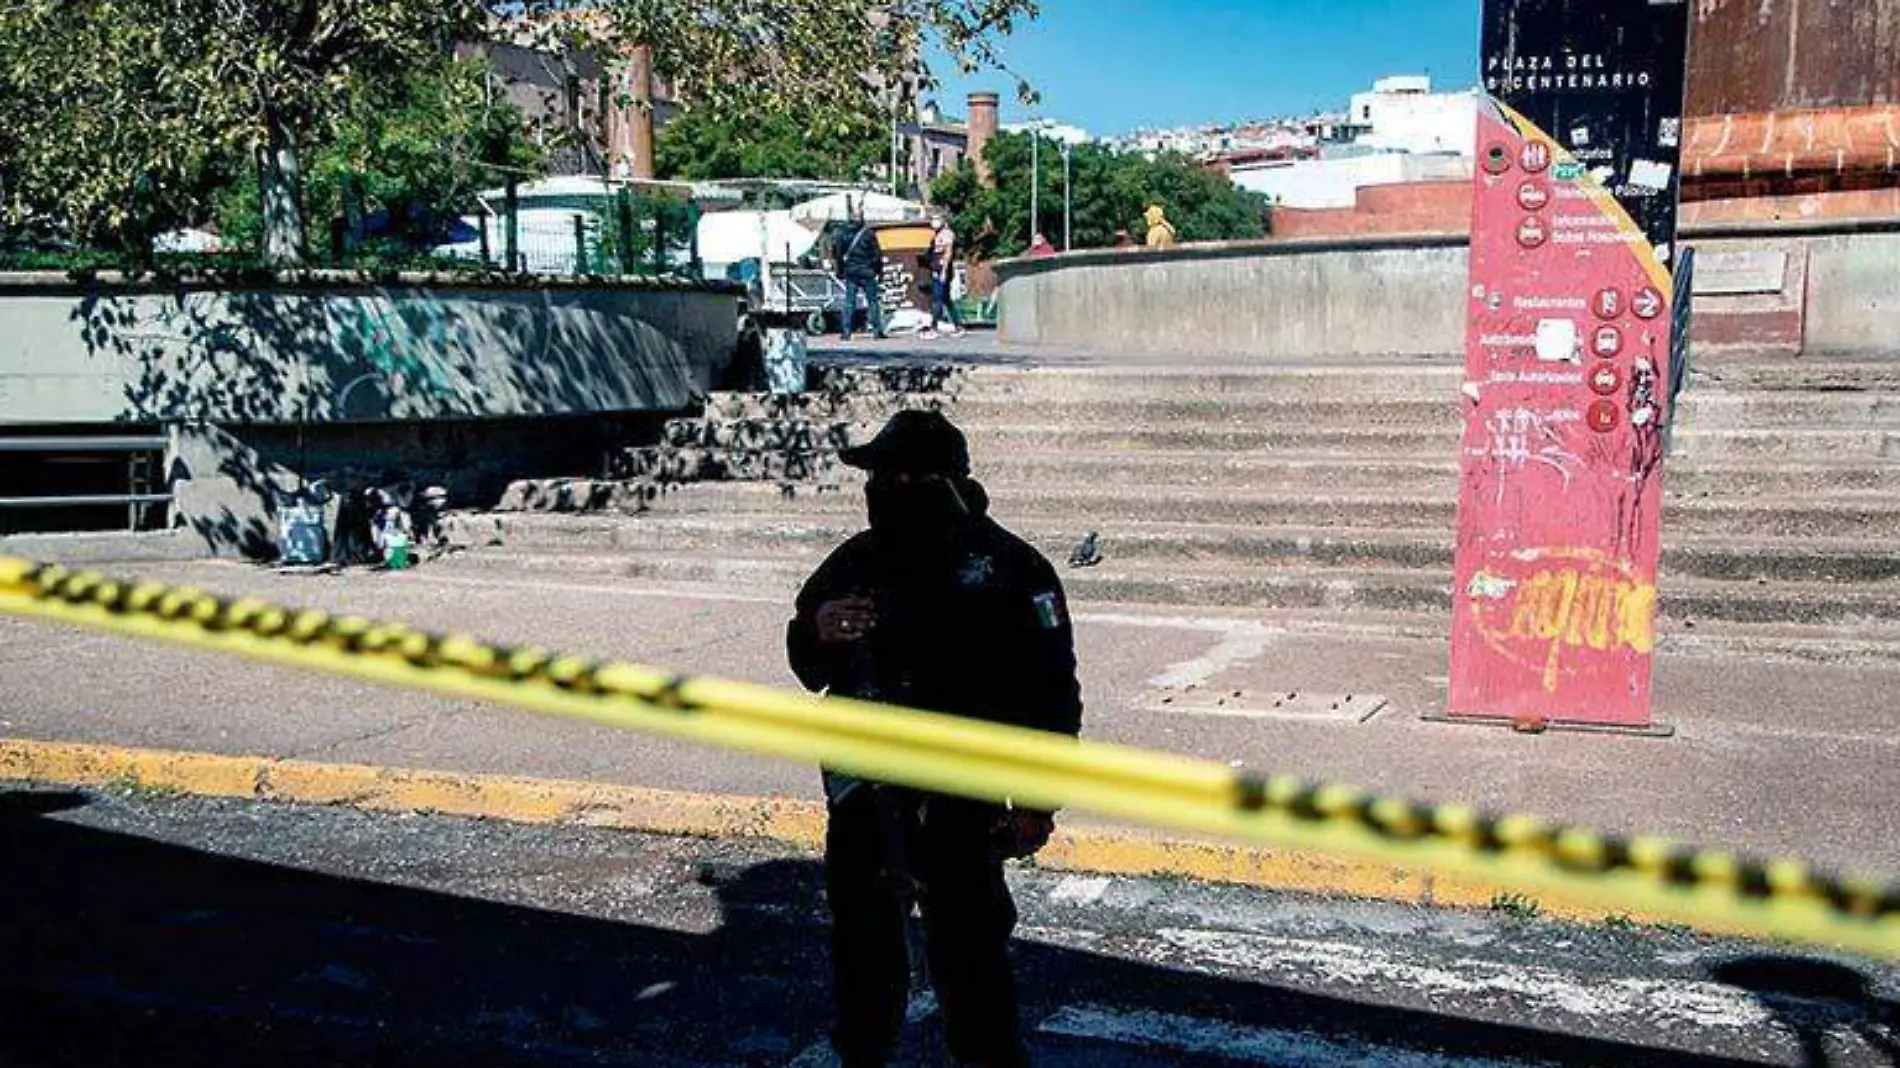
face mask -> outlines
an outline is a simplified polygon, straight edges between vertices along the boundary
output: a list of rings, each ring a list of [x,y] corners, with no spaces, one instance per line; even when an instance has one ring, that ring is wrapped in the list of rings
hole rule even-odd
[[[946,536],[959,518],[968,514],[968,507],[951,480],[939,476],[901,483],[889,477],[877,476],[867,482],[866,495],[870,526],[880,534],[902,539],[922,539]]]

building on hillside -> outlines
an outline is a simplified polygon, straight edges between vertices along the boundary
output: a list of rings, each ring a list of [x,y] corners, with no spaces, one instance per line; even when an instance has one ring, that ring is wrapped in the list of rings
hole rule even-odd
[[[1452,153],[1470,155],[1474,150],[1479,97],[1475,91],[1433,93],[1431,77],[1406,75],[1377,79],[1371,90],[1352,96],[1345,131],[1352,142],[1380,151],[1412,153]]]
[[[973,136],[970,121],[947,117],[935,102],[927,102],[919,108],[917,120],[898,127],[901,172],[900,192],[930,204],[932,184],[940,177],[955,170],[987,144],[985,137]],[[1039,126],[1045,140],[1075,145],[1092,143],[1094,138],[1087,130],[1070,125],[1044,121],[1001,124],[994,121],[995,103],[988,98],[994,94],[976,94],[979,99],[972,100],[972,113],[987,111],[995,129],[1002,132],[1025,133]]]
[[[1353,145],[1333,146],[1307,157],[1245,161],[1228,164],[1223,168],[1237,187],[1268,196],[1278,207],[1308,210],[1353,208],[1363,187],[1468,180],[1472,177],[1472,157],[1449,152],[1419,153],[1380,151]]]
[[[1348,112],[1235,128],[1219,141],[1217,150],[1201,159],[1204,166],[1228,176],[1239,187],[1266,195],[1279,207],[1301,210],[1338,210],[1355,208],[1362,188],[1469,180],[1476,128],[1478,95],[1474,92],[1435,93],[1427,76],[1395,76],[1377,80],[1370,91],[1354,95]]]

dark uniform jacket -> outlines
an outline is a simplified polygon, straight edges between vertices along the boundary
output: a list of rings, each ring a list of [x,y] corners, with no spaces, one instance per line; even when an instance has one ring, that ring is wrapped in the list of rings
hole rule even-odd
[[[833,245],[833,257],[840,277],[855,280],[876,280],[882,272],[883,253],[875,230],[867,225],[852,225],[840,231]]]
[[[948,543],[928,550],[886,544],[874,530],[857,535],[832,554],[805,585],[797,600],[797,615],[787,630],[790,661],[802,683],[813,690],[1070,735],[1078,734],[1082,710],[1070,622],[1064,593],[1052,565],[1037,551],[979,510],[961,521]],[[870,596],[877,604],[878,624],[867,638],[849,645],[824,646],[818,643],[814,615],[823,603],[856,595]]]

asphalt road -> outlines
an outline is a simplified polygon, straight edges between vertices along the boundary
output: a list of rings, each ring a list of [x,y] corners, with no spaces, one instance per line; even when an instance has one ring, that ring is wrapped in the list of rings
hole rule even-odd
[[[824,908],[815,857],[764,845],[120,792],[85,794],[0,786],[0,1065],[28,1065],[617,1064],[665,1068],[809,1068],[825,1064]],[[1056,1068],[1372,1065],[1378,1068],[1481,1068],[1493,1065],[1900,1065],[1900,971],[1664,931],[1546,924],[1509,909],[1467,914],[1309,899],[1172,881],[1076,877],[1024,868],[1013,876],[1025,917],[1016,948],[1038,1065]],[[913,1065],[934,1065],[935,1005],[924,995],[913,1002]]]

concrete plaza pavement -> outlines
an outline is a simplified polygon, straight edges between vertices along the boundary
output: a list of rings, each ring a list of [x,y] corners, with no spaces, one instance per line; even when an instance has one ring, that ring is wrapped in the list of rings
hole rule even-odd
[[[1673,653],[1657,661],[1658,712],[1677,732],[1665,739],[1554,733],[1531,737],[1496,729],[1423,722],[1444,703],[1447,650],[1442,635],[1357,630],[1319,613],[1171,612],[1105,604],[1076,604],[1088,736],[1436,801],[1461,801],[1628,833],[1653,833],[1750,852],[1788,854],[1872,874],[1900,874],[1900,849],[1886,820],[1900,798],[1900,737],[1890,727],[1900,668],[1799,662]],[[581,724],[0,617],[0,659],[10,667],[0,698],[0,737],[563,779],[702,793],[818,799],[814,769]],[[790,590],[720,587],[658,587],[638,581],[510,573],[504,556],[476,554],[397,573],[295,574],[229,562],[146,563],[105,570],[284,602],[776,685],[792,685],[781,644]]]

